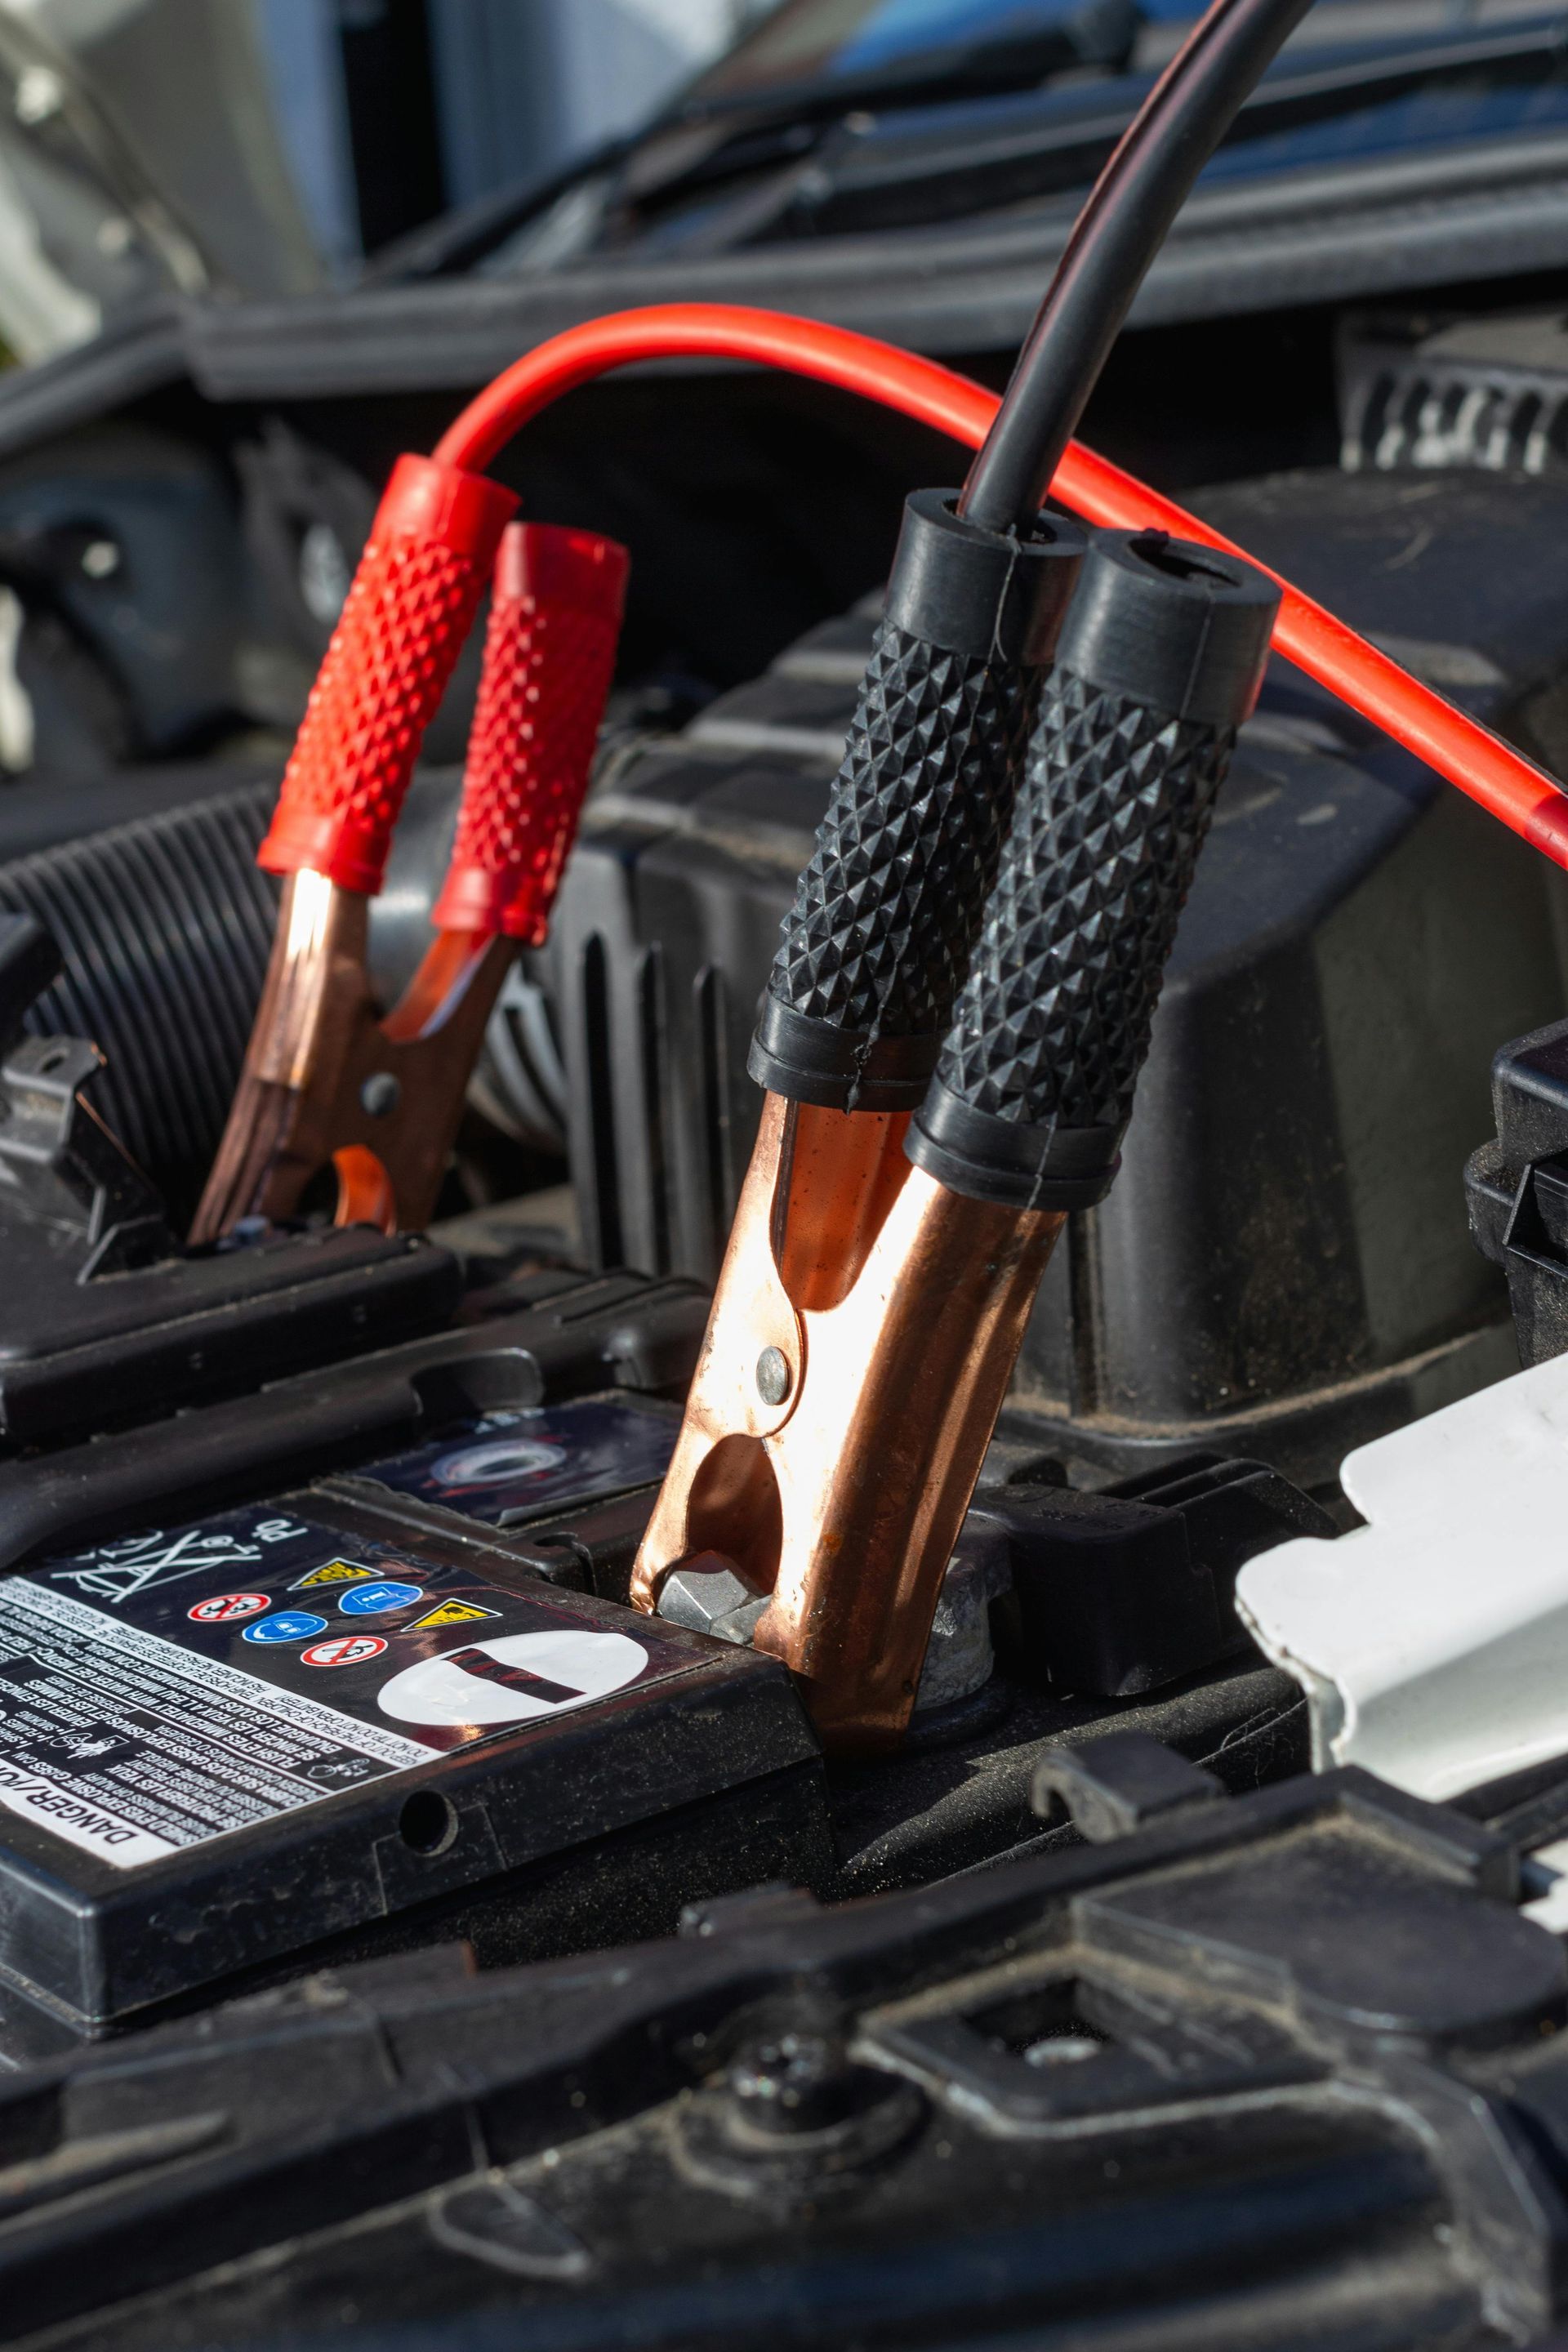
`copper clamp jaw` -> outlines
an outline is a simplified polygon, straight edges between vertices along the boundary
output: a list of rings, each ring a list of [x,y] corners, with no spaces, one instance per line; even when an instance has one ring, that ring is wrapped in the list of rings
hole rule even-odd
[[[871,1752],[896,1744],[909,1723],[942,1584],[1062,1213],[1000,1208],[960,1198],[906,1158],[907,1115],[832,1111],[768,1095],[676,1451],[635,1566],[633,1602],[651,1612],[670,1571],[715,1554],[767,1601],[752,1641],[793,1669],[825,1745]]]
[[[372,1223],[385,1231],[422,1229],[433,1213],[486,1024],[519,943],[502,935],[437,933],[399,1003],[383,1019],[366,965],[369,901],[307,868],[286,879],[267,980],[229,1119],[191,1234],[194,1243],[214,1240],[246,1217],[282,1220],[296,1213],[313,1178],[330,1164],[337,1179],[336,1223]]]

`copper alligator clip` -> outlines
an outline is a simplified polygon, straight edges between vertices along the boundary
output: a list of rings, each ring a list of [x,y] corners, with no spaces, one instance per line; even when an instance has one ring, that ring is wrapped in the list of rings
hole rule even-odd
[[[910,1084],[908,1026],[889,1056],[886,1034],[833,1038],[819,1000],[846,961],[826,940],[898,963],[896,906],[952,856],[952,801],[927,795],[929,834],[889,843],[882,804],[900,798],[851,739],[844,770],[775,964],[752,1067],[772,1082],[678,1444],[635,1569],[634,1601],[656,1611],[671,1575],[723,1574],[751,1593],[751,1642],[791,1666],[825,1747],[850,1753],[888,1748],[908,1725],[944,1574],[1003,1400],[1037,1287],[1067,1213],[1102,1199],[1112,1176],[1175,927],[1239,723],[1256,695],[1279,594],[1251,566],[1149,538],[1103,537],[1090,548],[1039,702],[1007,835],[937,1066],[916,1109],[824,1107],[835,1051],[852,1067],[840,1104],[874,1085],[887,1097]],[[868,738],[906,770],[931,739],[930,709],[954,702],[952,678],[916,705],[922,726],[879,724]],[[864,698],[889,661],[920,671],[889,625],[908,609],[908,527]],[[867,919],[867,873],[890,875],[886,900]]]
[[[404,457],[394,475],[306,713],[259,863],[286,877],[269,969],[230,1117],[190,1238],[210,1243],[249,1216],[277,1221],[296,1213],[310,1180],[330,1164],[338,1177],[336,1220],[409,1231],[429,1222],[486,1024],[517,948],[540,943],[580,812],[614,665],[628,562],[624,549],[591,533],[507,520],[516,501],[496,483],[429,460]],[[452,861],[433,913],[433,940],[400,1003],[384,1013],[366,969],[368,900],[376,891],[423,731],[445,690],[494,561],[492,602]]]

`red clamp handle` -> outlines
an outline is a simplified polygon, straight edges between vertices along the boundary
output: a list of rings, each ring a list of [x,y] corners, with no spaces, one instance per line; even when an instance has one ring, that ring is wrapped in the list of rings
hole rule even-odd
[[[431,921],[441,930],[504,934],[532,946],[543,942],[550,909],[575,834],[614,668],[630,561],[625,548],[584,530],[530,522],[509,525],[498,552],[491,610],[452,858]]]
[[[373,895],[380,889],[387,853],[422,739],[449,681],[484,590],[498,544],[518,501],[512,493],[485,477],[423,457],[405,455],[395,468],[314,686],[284,777],[277,810],[257,860],[264,869],[284,875],[310,867],[347,889]]]

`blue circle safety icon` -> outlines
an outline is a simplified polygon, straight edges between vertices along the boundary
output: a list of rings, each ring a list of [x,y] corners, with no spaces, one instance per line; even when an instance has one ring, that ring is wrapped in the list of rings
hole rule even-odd
[[[265,1645],[291,1643],[305,1641],[325,1631],[328,1620],[316,1614],[300,1611],[284,1611],[268,1616],[245,1627],[243,1637],[246,1641]]]
[[[383,1613],[408,1606],[424,1599],[424,1587],[410,1583],[385,1581],[356,1584],[343,1593],[339,1601],[340,1612],[352,1615],[366,1615]]]

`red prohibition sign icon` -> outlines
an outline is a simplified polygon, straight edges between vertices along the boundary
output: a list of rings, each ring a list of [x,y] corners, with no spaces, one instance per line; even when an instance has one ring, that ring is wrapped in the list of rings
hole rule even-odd
[[[268,1610],[271,1604],[269,1596],[257,1593],[233,1592],[210,1597],[192,1606],[186,1612],[189,1620],[198,1623],[226,1623],[244,1620]]]
[[[300,1652],[301,1662],[308,1665],[321,1667],[344,1666],[363,1663],[382,1654],[388,1646],[384,1638],[365,1633],[333,1637],[315,1643]]]

